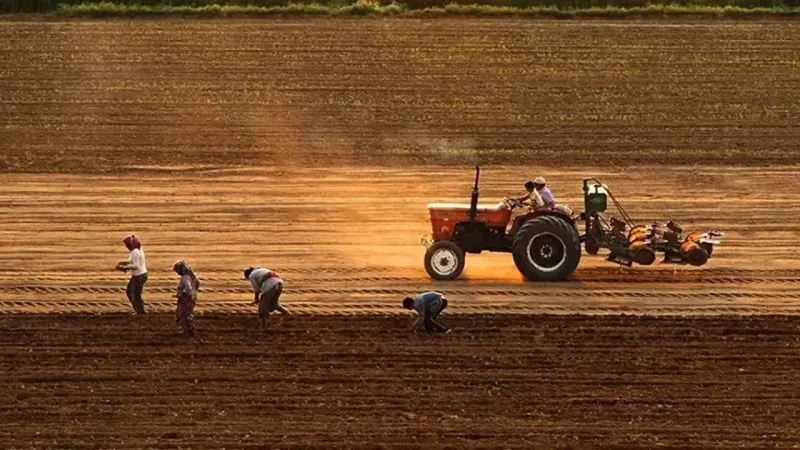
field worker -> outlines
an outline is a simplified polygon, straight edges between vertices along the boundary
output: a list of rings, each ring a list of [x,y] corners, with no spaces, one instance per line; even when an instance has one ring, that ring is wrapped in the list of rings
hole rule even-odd
[[[412,309],[416,310],[419,316],[412,327],[412,331],[416,331],[421,325],[427,332],[448,333],[452,331],[435,320],[447,306],[448,302],[442,293],[432,291],[420,294],[413,298],[409,297],[404,298],[402,304],[405,309]]]
[[[177,324],[181,326],[182,332],[194,338],[196,334],[196,327],[193,316],[193,312],[196,304],[197,297],[197,293],[200,284],[192,268],[185,261],[181,260],[174,263],[173,270],[180,276],[180,280],[177,286],[176,299],[177,297],[176,320]]]
[[[258,312],[262,330],[266,331],[270,313],[277,310],[284,314],[291,314],[279,302],[283,289],[283,281],[275,271],[269,269],[257,267],[250,267],[244,270],[244,278],[249,280],[254,290],[255,297],[253,303],[259,305]]]
[[[534,181],[534,186],[536,190],[540,196],[543,202],[545,207],[551,208],[555,205],[555,201],[552,193],[550,189],[546,186],[546,180],[542,177],[537,177]]]
[[[123,243],[130,252],[128,261],[122,261],[117,264],[117,269],[124,272],[131,271],[131,277],[127,286],[126,291],[127,296],[134,309],[133,315],[145,314],[143,298],[143,288],[148,278],[145,257],[145,255],[141,247],[141,243],[138,237],[134,235],[130,235],[123,238]]]

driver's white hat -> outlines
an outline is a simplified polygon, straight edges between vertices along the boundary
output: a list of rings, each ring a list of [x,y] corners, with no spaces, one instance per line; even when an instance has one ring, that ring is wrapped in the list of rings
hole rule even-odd
[[[539,184],[543,185],[546,184],[545,179],[546,178],[540,177],[535,178],[534,182],[535,184]]]

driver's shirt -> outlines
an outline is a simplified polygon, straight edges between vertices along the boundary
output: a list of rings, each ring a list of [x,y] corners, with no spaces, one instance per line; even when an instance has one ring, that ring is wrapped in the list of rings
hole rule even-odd
[[[541,196],[537,191],[535,188],[530,194],[530,206],[532,210],[540,208],[545,206],[545,204]]]

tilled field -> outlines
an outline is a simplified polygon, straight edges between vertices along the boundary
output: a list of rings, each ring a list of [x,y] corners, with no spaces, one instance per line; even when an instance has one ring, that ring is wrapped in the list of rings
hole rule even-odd
[[[285,166],[291,162],[325,168],[333,163],[394,165],[488,163],[508,165],[629,167],[634,164],[695,165],[797,164],[800,114],[799,22],[795,20],[734,22],[725,20],[571,21],[500,18],[413,19],[277,18],[260,20],[117,20],[0,22],[0,132],[3,138],[0,171],[26,172],[120,171],[132,166],[197,165]]]
[[[462,316],[444,319],[456,330],[447,337],[408,334],[403,318],[296,317],[275,321],[269,335],[261,336],[252,317],[201,314],[198,319],[203,344],[175,334],[171,315],[44,316],[0,317],[0,371],[4,374],[0,399],[0,440],[6,448],[48,447],[53,448],[302,448],[310,446],[350,448],[552,448],[556,447],[695,448],[792,448],[798,443],[797,418],[800,413],[800,375],[796,357],[800,323],[794,318],[756,317],[700,318],[643,318],[612,316]]]
[[[706,266],[699,268],[655,264],[649,267],[619,268],[600,257],[585,255],[571,283],[524,283],[508,254],[469,255],[463,281],[433,283],[424,271],[420,236],[431,232],[425,205],[431,201],[465,201],[473,175],[469,168],[408,171],[361,167],[329,169],[199,171],[198,175],[135,175],[135,183],[106,176],[7,175],[5,188],[0,194],[0,310],[7,312],[118,312],[127,310],[124,274],[112,271],[116,261],[128,257],[120,241],[130,231],[142,236],[151,274],[144,295],[149,306],[162,311],[172,308],[176,277],[170,270],[174,260],[185,258],[196,268],[202,283],[198,307],[203,312],[251,312],[249,286],[240,273],[247,265],[262,265],[279,270],[287,281],[284,303],[298,312],[320,314],[396,313],[402,296],[428,289],[441,289],[450,296],[454,313],[638,313],[657,314],[800,313],[800,257],[791,244],[800,240],[800,227],[788,217],[800,217],[800,199],[788,187],[796,173],[794,168],[747,169],[660,169],[657,182],[640,175],[588,168],[583,170],[550,169],[545,172],[559,198],[577,209],[581,204],[579,177],[588,172],[599,176],[613,187],[632,215],[643,223],[671,218],[689,229],[717,229],[728,233]],[[535,169],[506,169],[486,167],[482,192],[487,203],[518,192],[520,181],[530,178]]]

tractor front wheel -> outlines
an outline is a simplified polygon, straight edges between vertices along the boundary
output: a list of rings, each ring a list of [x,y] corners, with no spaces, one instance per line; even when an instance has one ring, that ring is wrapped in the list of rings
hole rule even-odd
[[[454,280],[460,275],[464,268],[465,264],[465,253],[459,246],[450,241],[437,241],[430,246],[426,252],[424,262],[425,268],[430,277],[436,280]]]
[[[523,225],[514,237],[512,252],[515,263],[518,269],[529,281],[555,281],[568,279],[576,269],[579,263],[581,254],[580,238],[574,227],[563,219],[553,216],[539,216],[530,220]]]

